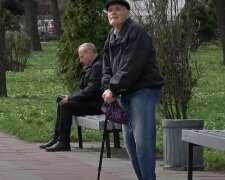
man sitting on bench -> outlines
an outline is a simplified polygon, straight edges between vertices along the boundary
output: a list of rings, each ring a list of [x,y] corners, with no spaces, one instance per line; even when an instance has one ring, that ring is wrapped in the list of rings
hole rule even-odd
[[[80,45],[78,49],[79,58],[81,63],[85,65],[82,72],[80,82],[80,91],[74,93],[70,96],[66,95],[58,98],[57,115],[55,126],[55,131],[52,139],[46,144],[40,146],[40,148],[50,152],[57,151],[71,151],[70,140],[70,134],[72,123],[72,117],[73,115],[77,116],[86,115],[101,114],[101,106],[103,102],[101,95],[102,94],[101,89],[102,65],[102,58],[97,52],[95,45],[91,43],[85,43]]]

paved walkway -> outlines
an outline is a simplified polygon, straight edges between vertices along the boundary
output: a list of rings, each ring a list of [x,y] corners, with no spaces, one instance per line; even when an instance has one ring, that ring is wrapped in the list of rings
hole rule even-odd
[[[84,149],[80,149],[77,147],[77,143],[72,143],[72,152],[47,152],[44,150],[39,149],[39,144],[30,144],[3,133],[0,133],[0,180],[95,180],[97,176],[97,171],[100,149],[100,143],[96,144],[84,143]],[[105,158],[104,156],[101,178],[101,180],[137,180],[130,162],[124,149],[112,149],[112,158]],[[157,165],[156,170],[157,176],[157,180],[187,180],[187,173],[184,171],[174,171],[164,170],[162,166],[163,163],[161,159],[157,159]],[[195,171],[194,174],[193,180],[225,180],[225,174],[216,172],[202,171]]]

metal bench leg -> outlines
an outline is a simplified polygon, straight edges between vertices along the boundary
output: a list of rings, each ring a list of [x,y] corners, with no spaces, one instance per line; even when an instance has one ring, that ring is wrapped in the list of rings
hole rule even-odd
[[[194,144],[190,143],[188,143],[188,166],[187,164],[188,168],[187,166],[188,170],[188,180],[192,180],[193,174],[193,148]]]
[[[83,145],[82,136],[82,127],[81,126],[77,126],[78,136],[78,141],[80,150],[81,149],[83,149]]]
[[[107,154],[107,158],[111,158],[111,153],[110,144],[109,133],[110,132],[106,131],[106,148]]]
[[[120,132],[117,131],[113,132],[114,142],[114,148],[120,148],[120,138],[119,133]]]

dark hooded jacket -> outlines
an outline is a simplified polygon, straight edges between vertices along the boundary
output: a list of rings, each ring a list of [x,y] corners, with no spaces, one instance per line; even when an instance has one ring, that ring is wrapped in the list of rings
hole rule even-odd
[[[151,36],[139,25],[129,18],[125,22],[120,32],[116,32],[114,28],[109,32],[104,48],[103,68],[102,89],[110,89],[113,93],[114,97],[119,94],[134,91],[143,88],[160,88],[163,84],[164,80],[159,70],[156,58],[156,52],[152,40]]]

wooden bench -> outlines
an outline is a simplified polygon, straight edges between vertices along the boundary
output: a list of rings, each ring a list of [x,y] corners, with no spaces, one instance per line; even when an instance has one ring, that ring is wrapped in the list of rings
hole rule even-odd
[[[78,139],[79,147],[80,148],[82,149],[83,148],[82,131],[82,127],[87,128],[95,129],[99,130],[103,130],[104,128],[105,119],[105,115],[101,114],[103,115],[95,115],[77,116],[73,116],[73,120],[77,126]],[[111,121],[108,121],[107,125],[106,138],[106,147],[107,157],[110,158],[111,156],[110,142],[109,133],[113,133],[114,145],[115,148],[120,148],[120,138],[119,134],[122,130],[122,126],[121,125],[116,123],[112,123]]]
[[[187,142],[188,144],[188,162],[187,167],[188,165],[188,180],[192,180],[193,173],[193,169],[192,165],[193,161],[193,146],[200,146],[212,148],[225,151],[225,130],[182,130],[182,140]]]

